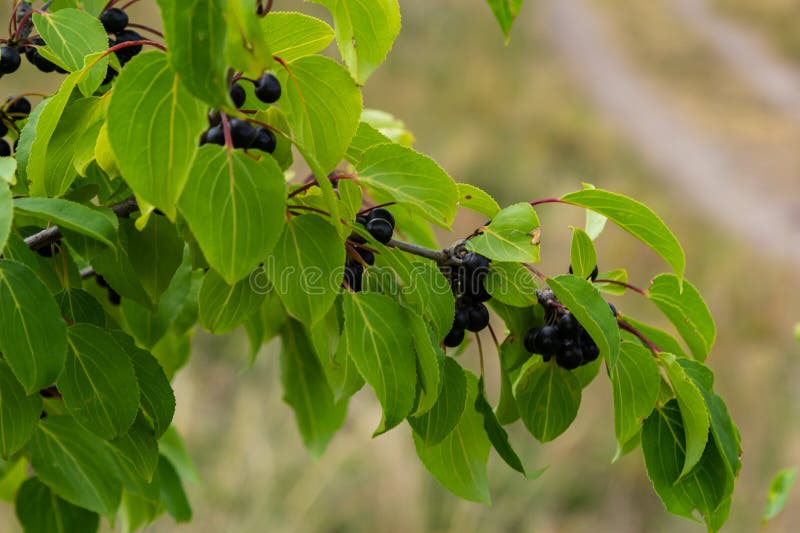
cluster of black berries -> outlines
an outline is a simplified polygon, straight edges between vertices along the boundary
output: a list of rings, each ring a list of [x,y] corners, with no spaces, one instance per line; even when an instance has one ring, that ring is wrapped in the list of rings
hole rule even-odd
[[[115,37],[109,39],[109,48],[123,43],[139,41],[144,39],[140,33],[128,28],[129,18],[126,12],[118,8],[112,8],[104,11],[100,14],[99,19],[107,33]],[[114,51],[119,61],[122,67],[142,51],[142,45],[131,45]],[[118,72],[109,66],[103,85],[111,82]]]
[[[599,349],[591,337],[571,312],[558,302],[550,290],[540,291],[539,301],[545,310],[545,325],[541,327],[535,327],[529,330],[524,340],[524,345],[527,351],[531,353],[541,354],[545,363],[555,357],[556,364],[569,371],[596,360],[599,356]],[[615,317],[617,312],[613,304],[608,303]]]
[[[353,292],[360,292],[362,288],[362,283],[365,265],[372,266],[375,262],[374,251],[365,246],[366,239],[354,231],[347,239],[352,243],[345,266],[344,279],[343,284],[349,287]],[[395,226],[395,218],[387,209],[378,207],[371,210],[364,215],[360,215],[356,218],[356,222],[365,228],[375,240],[384,244],[391,241]]]
[[[245,120],[234,118],[229,121],[231,140],[234,148],[249,149],[256,149],[269,153],[273,153],[277,146],[277,141],[273,132],[268,128],[261,126],[254,126]],[[257,98],[263,102],[271,104],[277,101],[281,95],[281,86],[279,81],[272,73],[266,73],[254,82],[254,92]],[[225,145],[224,129],[221,123],[219,112],[214,111],[209,114],[209,128],[201,137],[200,144],[210,144]],[[246,102],[246,91],[238,80],[231,85],[229,92],[231,99],[236,107],[241,108]]]
[[[485,304],[491,297],[485,287],[485,280],[488,274],[490,262],[488,258],[474,252],[468,252],[461,257],[460,264],[449,269],[449,280],[456,298],[456,306],[453,327],[444,339],[444,345],[448,347],[457,347],[463,342],[466,331],[479,332],[488,326],[490,317],[488,309]]]
[[[0,111],[0,157],[11,156],[11,147],[6,139],[2,138],[8,134],[10,122],[12,124],[18,120],[26,118],[30,114],[32,107],[30,101],[24,97],[16,97],[12,96],[7,99],[6,103]]]
[[[121,302],[121,298],[120,294],[115,291],[101,275],[97,274],[95,277],[97,283],[100,287],[107,288],[109,302],[113,305],[118,306]]]

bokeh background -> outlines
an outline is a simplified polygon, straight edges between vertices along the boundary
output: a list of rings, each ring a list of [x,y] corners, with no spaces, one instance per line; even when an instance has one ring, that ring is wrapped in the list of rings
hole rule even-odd
[[[708,362],[742,432],[744,461],[726,532],[756,532],[772,475],[783,466],[800,466],[800,350],[791,332],[800,315],[800,4],[792,0],[526,0],[507,47],[484,0],[407,0],[401,3],[404,27],[388,61],[366,84],[365,104],[397,114],[417,136],[416,148],[435,157],[454,178],[484,187],[503,204],[558,195],[578,189],[583,181],[633,196],[653,207],[676,233],[688,253],[688,277],[706,297],[719,326],[718,342]],[[669,532],[702,531],[704,527],[667,515],[650,487],[639,450],[611,465],[615,449],[610,387],[602,375],[585,391],[576,423],[555,442],[540,446],[520,427],[511,428],[511,440],[529,468],[550,467],[539,480],[527,481],[492,456],[489,466],[493,503],[491,507],[461,501],[440,487],[417,460],[407,425],[373,440],[369,437],[380,418],[379,405],[366,388],[352,400],[348,420],[320,460],[312,461],[298,436],[290,408],[282,402],[276,341],[266,346],[251,366],[243,333],[217,338],[198,332],[190,364],[176,377],[177,425],[196,464],[200,481],[188,487],[194,510],[193,522],[178,527],[167,516],[149,528],[154,532],[240,533],[259,532]],[[597,243],[601,270],[628,267],[632,282],[643,286],[666,265],[626,234],[610,226]],[[566,206],[544,205],[538,209],[544,226],[541,269],[551,275],[568,266],[569,225],[582,225],[582,213]],[[0,80],[1,95],[53,90],[59,76],[43,78],[26,62],[20,74]],[[766,531],[795,531],[800,521],[800,490],[793,492],[783,514],[766,527]],[[654,307],[635,294],[612,300],[623,312],[662,324]],[[300,9],[328,19],[325,11],[296,0],[275,0],[276,10]],[[482,222],[467,215],[459,218],[453,235],[441,234],[444,245]],[[152,0],[144,0],[130,12],[137,23],[156,20]],[[16,532],[12,508],[0,507],[0,530]],[[477,369],[476,354],[468,350],[462,363]],[[11,0],[0,7],[0,20],[7,20]],[[496,360],[487,369],[490,384],[496,376]]]

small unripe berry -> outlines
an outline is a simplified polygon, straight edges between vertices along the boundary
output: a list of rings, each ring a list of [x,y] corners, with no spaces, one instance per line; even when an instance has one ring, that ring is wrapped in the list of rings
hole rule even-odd
[[[104,28],[108,33],[117,34],[122,32],[128,24],[129,18],[126,12],[118,8],[112,8],[104,11],[99,18]]]
[[[280,99],[282,91],[280,83],[276,76],[271,73],[266,73],[254,83],[254,93],[258,99],[265,103],[273,103]]]

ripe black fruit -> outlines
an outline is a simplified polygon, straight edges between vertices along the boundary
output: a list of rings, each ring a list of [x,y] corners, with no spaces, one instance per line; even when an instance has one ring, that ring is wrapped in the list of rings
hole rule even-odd
[[[230,132],[234,148],[249,148],[253,143],[256,137],[256,131],[252,124],[240,119],[235,118],[230,120],[229,124],[230,128]]]
[[[466,329],[468,322],[469,318],[468,307],[461,306],[456,308],[455,313],[453,327],[460,329]]]
[[[256,130],[256,136],[252,144],[251,148],[260,150],[269,153],[274,153],[277,145],[276,137],[269,129],[262,127],[258,127]]]
[[[381,218],[375,218],[368,221],[366,225],[367,231],[379,242],[386,244],[391,240],[393,233],[393,228],[390,222]]]
[[[224,145],[225,143],[224,131],[221,125],[218,125],[213,127],[206,131],[201,139],[201,145],[206,143],[211,144]]]
[[[556,355],[556,361],[558,365],[565,369],[570,370],[577,368],[583,363],[583,358],[582,351],[577,344],[578,343],[571,342],[563,344],[561,352],[560,350]]]
[[[483,303],[490,300],[491,296],[483,284],[479,281],[475,282],[473,279],[473,283],[464,285],[464,292],[461,298],[464,303],[471,304]]]
[[[362,283],[364,270],[362,265],[355,263],[350,263],[345,266],[344,280],[349,287],[355,292],[360,292],[362,289]]]
[[[244,88],[238,83],[234,83],[231,87],[229,91],[230,96],[236,108],[241,108],[244,104],[246,100],[246,93]]]
[[[282,92],[280,83],[276,76],[271,73],[266,73],[254,83],[254,91],[257,98],[264,103],[275,103],[280,97]]]
[[[488,326],[490,318],[488,308],[483,304],[479,304],[468,307],[468,316],[467,329],[470,331],[477,332],[482,330]]]
[[[618,312],[616,308],[613,304],[609,302],[609,304],[608,304],[611,310],[614,317],[616,317],[618,316]]]
[[[599,274],[599,270],[597,265],[596,264],[587,279],[589,279],[594,282],[597,278]],[[570,274],[574,274],[573,269],[571,263],[568,270],[569,275]]]
[[[45,58],[40,54],[37,46],[27,46],[25,49],[25,55],[29,62],[42,72],[47,73],[52,72],[58,69],[57,65]],[[45,41],[41,38],[37,38],[32,41],[35,45],[41,46],[45,45]]]
[[[380,218],[386,220],[391,224],[392,228],[396,227],[395,219],[391,212],[384,208],[373,208],[369,213],[368,220]]]
[[[11,155],[11,148],[9,144],[4,140],[0,139],[0,157],[7,157]]]
[[[558,329],[554,326],[550,325],[546,325],[539,330],[534,339],[534,348],[533,353],[539,353],[543,355],[553,355],[557,352],[560,345],[560,341]]]
[[[362,260],[368,265],[372,266],[375,262],[375,256],[372,251],[365,249],[361,248],[357,250],[357,251]]]
[[[20,67],[21,61],[21,57],[17,48],[10,46],[3,46],[0,50],[0,75],[13,73]]]
[[[567,312],[560,317],[558,324],[558,329],[563,338],[569,338],[577,336],[580,332],[581,326],[571,313]]]
[[[1,137],[5,136],[8,132],[8,128],[6,124],[1,121],[0,122],[0,137]]]
[[[118,8],[112,8],[104,11],[99,18],[104,28],[108,33],[117,34],[122,32],[128,24],[129,18],[126,12]]]
[[[465,330],[461,328],[454,327],[447,335],[443,341],[445,346],[453,348],[460,346],[464,339],[465,334]]]
[[[116,50],[115,52],[122,66],[142,51],[142,45],[133,45]],[[116,41],[112,44],[116,45],[128,42],[140,41],[144,39],[140,34],[132,30],[125,30],[118,33]]]
[[[536,338],[540,332],[542,328],[534,327],[529,330],[526,335],[524,341],[524,346],[527,352],[532,353],[537,352]]]
[[[468,270],[473,272],[488,271],[490,260],[484,256],[474,252],[469,252],[462,257],[463,266]]]
[[[27,98],[23,97],[19,97],[15,99],[15,97],[8,97],[7,103],[12,102],[7,106],[6,112],[11,115],[15,115],[26,116],[30,114],[32,108],[30,102]]]
[[[38,255],[45,258],[49,258],[53,257],[54,253],[58,251],[58,248],[52,245],[48,244],[48,245],[42,247],[35,250]]]
[[[120,294],[116,292],[113,288],[109,287],[108,288],[108,295],[109,301],[112,305],[116,306],[120,305],[121,301],[121,298]]]

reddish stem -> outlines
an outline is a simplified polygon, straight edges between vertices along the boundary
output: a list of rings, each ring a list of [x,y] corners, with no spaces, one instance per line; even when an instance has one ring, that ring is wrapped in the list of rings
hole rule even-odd
[[[221,113],[220,116],[224,134],[225,144],[229,152],[232,152],[233,148],[233,144],[227,115],[225,113]]]
[[[568,203],[558,198],[545,198],[543,199],[538,200],[531,202],[530,201],[530,205],[534,207],[538,205],[549,203]]]
[[[648,296],[647,291],[638,287],[621,281],[608,279],[597,279],[592,282],[595,283],[606,283],[621,286],[631,290],[646,297]]]
[[[120,8],[120,9],[124,11],[125,10],[131,6],[137,3],[140,0],[131,0],[128,2]]]
[[[320,209],[309,206],[297,205],[287,205],[288,210],[289,209],[302,210],[314,212],[325,216],[330,217],[330,213]]]
[[[632,334],[638,338],[656,355],[663,351],[651,341],[642,333],[637,329],[629,324],[621,320],[616,320],[620,328]]]
[[[292,141],[291,137],[286,133],[281,130],[270,125],[255,119],[249,117],[245,117],[245,120],[251,123],[261,126],[270,130],[274,132],[291,141]]]
[[[396,202],[387,202],[382,204],[381,204],[361,210],[356,214],[359,216],[363,215],[375,209],[396,205]]]
[[[141,29],[149,32],[163,39],[165,35],[161,32],[155,29],[145,25],[134,23],[129,23],[128,26],[131,27]]]

